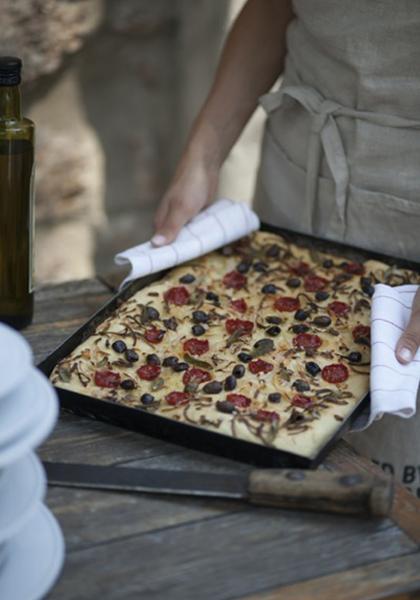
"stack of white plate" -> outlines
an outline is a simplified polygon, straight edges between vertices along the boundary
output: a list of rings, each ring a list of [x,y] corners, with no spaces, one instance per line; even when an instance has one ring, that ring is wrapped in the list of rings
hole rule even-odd
[[[64,559],[64,542],[59,526],[50,512],[43,503],[46,490],[46,480],[42,465],[33,451],[50,433],[57,419],[58,404],[55,392],[48,380],[32,366],[32,354],[29,346],[22,336],[7,326],[0,324],[0,600],[38,600],[44,596],[59,574]]]

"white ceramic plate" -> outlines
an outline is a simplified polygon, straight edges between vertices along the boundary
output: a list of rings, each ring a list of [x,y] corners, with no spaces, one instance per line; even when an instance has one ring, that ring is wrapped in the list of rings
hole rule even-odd
[[[24,381],[5,396],[0,402],[0,446],[7,444],[8,441],[16,437],[30,425],[34,420],[34,415],[39,414],[41,407],[45,401],[41,396],[46,394],[41,386],[35,369],[31,369]]]
[[[33,385],[34,389],[32,418],[26,427],[12,438],[7,440],[0,445],[0,469],[16,461],[27,452],[40,444],[50,433],[56,421],[58,413],[58,402],[56,392],[44,375],[35,369],[33,371]]]
[[[32,360],[32,353],[29,345],[23,337],[10,327],[0,323],[0,363],[1,367],[0,388],[0,400],[14,388],[20,384],[26,377],[31,366]]]
[[[32,515],[45,495],[46,485],[46,479],[44,471],[38,458],[31,452],[17,462],[6,468],[0,481],[0,545],[17,533]]]
[[[41,600],[52,586],[59,574],[64,560],[64,540],[60,529],[54,517],[44,505],[40,504],[33,515],[16,536],[9,540],[6,545],[6,557],[0,572],[0,598],[6,600]]]

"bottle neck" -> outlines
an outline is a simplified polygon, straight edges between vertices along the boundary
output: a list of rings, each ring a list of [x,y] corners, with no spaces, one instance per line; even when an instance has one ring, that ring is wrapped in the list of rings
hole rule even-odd
[[[21,120],[21,106],[20,89],[18,85],[12,86],[0,86],[0,120],[8,120],[12,119]]]

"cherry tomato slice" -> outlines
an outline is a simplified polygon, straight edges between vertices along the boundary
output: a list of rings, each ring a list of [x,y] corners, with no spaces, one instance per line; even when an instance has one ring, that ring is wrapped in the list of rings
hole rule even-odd
[[[158,365],[150,364],[146,364],[137,369],[137,373],[140,378],[147,381],[151,381],[155,379],[160,375],[161,371],[161,367]]]
[[[346,303],[339,301],[332,301],[328,306],[328,310],[333,313],[338,317],[345,316],[350,312],[350,306]]]
[[[348,273],[354,275],[363,275],[365,271],[365,270],[364,266],[360,263],[356,262],[349,262],[344,264],[343,266],[343,270]]]
[[[238,272],[238,271],[234,270],[225,274],[223,278],[223,282],[224,286],[228,288],[232,288],[236,290],[242,289],[246,283],[246,278],[244,274]]]
[[[165,331],[157,328],[155,327],[151,327],[145,331],[144,336],[147,341],[151,343],[160,343],[165,335]]]
[[[99,371],[96,371],[94,377],[96,385],[100,387],[111,388],[116,388],[120,385],[121,379],[119,373],[114,372],[110,370],[103,370]]]
[[[183,383],[186,385],[192,381],[197,384],[210,381],[211,379],[211,374],[207,371],[196,367],[192,367],[192,368],[185,372],[183,376]]]
[[[173,391],[165,396],[166,403],[172,406],[176,406],[188,404],[191,398],[190,394],[186,392]]]
[[[238,300],[233,300],[231,303],[231,305],[234,309],[240,313],[245,313],[248,307],[246,301],[243,299],[236,299]]]
[[[327,279],[314,275],[307,275],[304,280],[304,287],[306,291],[311,292],[315,292],[324,289],[329,283]]]
[[[272,411],[268,411],[263,409],[259,409],[252,415],[255,420],[262,422],[269,422],[273,423],[280,420],[279,416],[276,412]]]
[[[209,350],[209,344],[208,340],[200,340],[195,338],[191,338],[183,343],[183,347],[184,351],[192,355],[197,355],[197,356],[201,355],[205,353]]]
[[[361,325],[357,325],[353,330],[352,332],[353,340],[358,343],[365,343],[365,342],[369,343],[370,341],[371,331],[369,326]]]
[[[255,359],[257,360],[252,360],[248,365],[249,370],[254,374],[263,373],[267,373],[273,370],[273,365],[262,359]]]
[[[284,297],[279,297],[275,300],[274,304],[274,308],[281,312],[294,312],[300,308],[300,303],[298,299],[293,297],[283,296]]]
[[[187,304],[190,298],[190,294],[188,290],[183,286],[176,286],[178,287],[173,287],[168,290],[164,293],[164,300],[169,304],[173,304],[179,306]]]
[[[298,394],[292,397],[291,404],[297,407],[304,408],[308,407],[312,405],[312,399],[306,396],[299,394]]]
[[[301,349],[315,349],[321,346],[322,342],[321,338],[317,335],[305,333],[300,333],[293,338],[293,344],[297,347]]]
[[[329,383],[335,384],[344,382],[348,379],[349,373],[348,369],[345,365],[338,363],[334,364],[328,365],[322,369],[321,375],[323,379]]]
[[[230,335],[239,330],[240,330],[242,334],[250,334],[252,331],[254,326],[253,322],[245,320],[237,319],[226,319],[225,326],[226,330]]]
[[[299,276],[303,276],[308,275],[311,269],[307,262],[301,261],[290,266],[290,271]]]
[[[241,394],[231,393],[226,395],[226,397],[228,401],[238,408],[246,408],[251,405],[251,400],[247,397]]]

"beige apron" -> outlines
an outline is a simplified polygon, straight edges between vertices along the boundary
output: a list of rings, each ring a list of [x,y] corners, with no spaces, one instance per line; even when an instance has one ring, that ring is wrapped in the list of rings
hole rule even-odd
[[[420,0],[294,0],[295,18],[287,30],[288,51],[284,76],[280,89],[261,98],[261,103],[268,115],[264,136],[254,206],[263,220],[297,231],[420,262]],[[385,470],[392,472],[420,497],[420,410],[417,415],[409,420],[387,416],[364,432],[349,435],[349,441],[362,453],[380,463]]]

